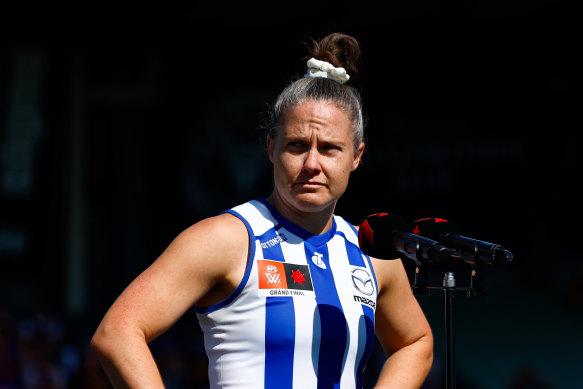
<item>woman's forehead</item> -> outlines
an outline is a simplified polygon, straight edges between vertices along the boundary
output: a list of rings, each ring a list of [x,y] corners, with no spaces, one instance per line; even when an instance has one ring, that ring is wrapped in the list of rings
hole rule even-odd
[[[290,109],[284,114],[282,125],[280,128],[281,132],[285,134],[308,135],[315,131],[318,133],[336,137],[351,136],[351,123],[347,114],[338,108],[335,104],[324,101],[308,101]]]

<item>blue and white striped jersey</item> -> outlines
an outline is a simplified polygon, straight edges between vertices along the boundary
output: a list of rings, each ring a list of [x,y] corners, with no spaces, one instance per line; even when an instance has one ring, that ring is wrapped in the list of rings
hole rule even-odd
[[[250,257],[243,280],[231,296],[218,304],[205,308],[196,307],[198,319],[204,334],[206,351],[209,358],[209,377],[212,388],[257,388],[298,389],[321,388],[361,388],[363,371],[374,344],[374,314],[377,298],[377,285],[370,259],[359,250],[356,229],[340,217],[334,215],[334,225],[326,234],[314,235],[284,219],[265,199],[249,201],[228,211],[241,219],[247,227],[251,243]]]

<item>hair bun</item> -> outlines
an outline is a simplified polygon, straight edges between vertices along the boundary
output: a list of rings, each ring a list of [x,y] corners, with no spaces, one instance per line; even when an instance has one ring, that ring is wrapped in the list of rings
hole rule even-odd
[[[319,60],[329,62],[334,66],[344,68],[351,77],[357,76],[358,72],[357,65],[360,59],[361,55],[360,45],[357,39],[349,35],[342,33],[332,33],[317,41],[312,39],[308,46],[310,54],[308,58],[313,57]]]

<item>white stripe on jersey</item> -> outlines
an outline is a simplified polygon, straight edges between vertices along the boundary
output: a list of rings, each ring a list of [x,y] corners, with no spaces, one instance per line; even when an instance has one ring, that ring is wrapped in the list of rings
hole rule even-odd
[[[357,247],[357,236],[353,228],[340,217],[334,216],[334,228],[327,234],[314,236],[285,220],[266,201],[250,201],[234,208],[230,212],[245,222],[251,239],[252,253],[244,279],[235,293],[224,301],[211,307],[195,309],[205,336],[205,346],[209,359],[209,377],[212,388],[253,388],[302,389],[317,388],[318,384],[334,382],[339,388],[356,388],[357,381],[361,384],[362,354],[367,359],[374,340],[374,307],[377,295],[376,284],[370,262]],[[272,297],[259,296],[259,282],[257,261],[264,259],[283,261],[289,264],[307,265],[318,283],[313,285],[316,296]],[[374,294],[365,296],[356,289],[351,271],[356,268],[369,274],[374,287]],[[277,325],[265,322],[267,317],[276,318],[288,311],[293,313],[291,321],[277,321]],[[320,335],[325,339],[335,339],[336,334],[341,335],[342,320],[346,326],[346,336],[337,341],[320,345]],[[282,354],[273,347],[286,346],[291,341],[293,346],[287,354]],[[291,357],[289,364],[279,365],[278,355]],[[312,261],[311,254],[321,255],[326,264]],[[273,355],[269,360],[270,369],[266,369],[266,355]],[[284,326],[292,326],[291,340],[287,337],[290,333]],[[318,306],[317,301],[324,301],[326,305]],[[286,338],[278,338],[278,333]]]

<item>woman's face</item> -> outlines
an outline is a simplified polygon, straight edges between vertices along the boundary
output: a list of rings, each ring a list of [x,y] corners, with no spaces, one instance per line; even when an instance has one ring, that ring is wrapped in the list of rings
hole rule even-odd
[[[267,143],[269,156],[274,166],[275,195],[284,207],[288,207],[297,212],[317,212],[333,206],[346,189],[350,173],[358,167],[365,143],[360,144],[355,154],[353,141],[354,137],[351,123],[347,115],[331,102],[309,100],[285,113],[282,124],[277,130],[275,138],[268,137]]]

